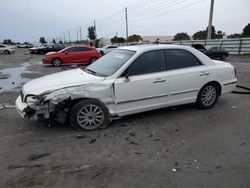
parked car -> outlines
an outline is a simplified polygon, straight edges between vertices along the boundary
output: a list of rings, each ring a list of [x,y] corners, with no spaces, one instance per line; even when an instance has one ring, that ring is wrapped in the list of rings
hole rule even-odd
[[[200,44],[194,44],[191,46],[205,54],[211,58],[221,58],[219,59],[224,60],[227,56],[228,58],[229,52],[227,51],[223,48],[218,46],[214,46],[207,49],[207,48]]]
[[[115,45],[107,45],[102,48],[97,48],[97,49],[101,54],[102,56],[117,48],[119,47]]]
[[[21,44],[17,44],[17,47],[20,48],[29,48],[33,47],[33,45],[28,43],[25,43]]]
[[[235,69],[231,64],[216,60],[211,59],[202,53],[195,49],[190,47],[177,45],[142,45],[140,46],[132,46],[122,47],[111,52],[104,56],[85,68],[80,68],[46,76],[30,81],[24,85],[21,91],[21,95],[16,99],[16,107],[22,116],[31,120],[38,120],[52,118],[58,121],[63,122],[68,116],[72,126],[76,128],[82,128],[86,130],[91,130],[107,126],[112,119],[136,113],[172,106],[190,103],[196,103],[199,108],[204,109],[208,109],[214,106],[221,95],[232,92],[236,85]]]
[[[45,54],[49,52],[57,52],[65,48],[65,46],[60,44],[52,44],[48,45],[46,44],[38,47],[34,47],[29,49],[30,53],[39,54]]]
[[[67,48],[66,48],[58,52],[50,52],[45,55],[42,61],[43,61],[43,64],[52,64],[52,65],[57,67],[62,65],[63,64],[88,64],[92,63],[102,56],[101,55],[100,52],[97,51],[96,48],[87,46],[72,46]]]
[[[9,54],[14,53],[15,52],[15,48],[13,46],[3,45],[5,44],[0,44],[0,53]]]

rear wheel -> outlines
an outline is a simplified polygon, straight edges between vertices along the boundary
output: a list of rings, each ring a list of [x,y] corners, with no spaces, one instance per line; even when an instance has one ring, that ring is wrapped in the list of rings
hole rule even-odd
[[[199,108],[204,109],[208,109],[213,107],[216,103],[219,96],[219,90],[217,85],[212,83],[205,85],[200,91],[197,98],[197,102],[196,102]]]
[[[91,99],[85,99],[87,100],[82,100],[78,102],[72,107],[70,115],[70,120],[72,127],[77,128],[75,129],[81,128],[85,130],[93,130],[102,127],[106,128],[109,123],[109,114],[107,109],[104,104],[98,101]]]
[[[52,62],[53,66],[58,67],[60,67],[62,63],[61,59],[57,58],[53,59]]]
[[[97,60],[97,58],[96,57],[92,57],[90,60],[90,64]]]
[[[10,51],[6,50],[4,50],[4,54],[10,54]]]

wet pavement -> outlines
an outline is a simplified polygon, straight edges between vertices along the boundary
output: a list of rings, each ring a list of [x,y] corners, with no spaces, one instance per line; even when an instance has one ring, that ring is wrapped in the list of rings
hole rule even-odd
[[[21,64],[21,66],[19,67],[11,68],[1,69],[0,72],[0,87],[1,85],[0,93],[13,90],[15,88],[16,88],[22,84],[26,83],[28,80],[27,78],[23,78],[21,75],[26,73],[30,73],[32,72],[27,70],[30,65],[27,61],[26,63]]]
[[[47,122],[30,122],[21,118],[12,105],[19,94],[19,90],[22,84],[30,79],[71,68],[67,67],[58,68],[41,65],[42,55],[30,55],[23,49],[17,49],[17,53],[13,55],[0,55],[0,72],[5,72],[1,74],[9,78],[13,72],[6,72],[6,69],[13,68],[21,69],[23,65],[21,76],[23,80],[6,92],[0,93],[0,187],[40,187],[51,187],[55,188],[68,187],[101,187],[105,188],[112,187],[116,188],[121,187],[210,187],[226,188],[233,187],[246,188],[250,187],[250,103],[250,95],[229,94],[220,98],[217,105],[213,108],[208,110],[199,110],[193,105],[187,105],[153,111],[125,117],[112,123],[107,129],[88,132],[84,131],[76,132],[66,123],[65,125],[55,124],[49,129]],[[237,67],[237,75],[240,84],[250,86],[250,57],[243,57],[231,56],[226,59]]]

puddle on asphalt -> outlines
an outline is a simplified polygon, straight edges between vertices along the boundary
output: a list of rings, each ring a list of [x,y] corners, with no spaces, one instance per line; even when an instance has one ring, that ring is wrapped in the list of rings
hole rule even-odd
[[[26,69],[30,66],[30,63],[28,62],[25,63],[21,64],[21,66],[19,67],[3,69],[0,70],[0,93],[12,90],[17,87],[22,83],[24,83],[28,81],[30,79],[26,78],[22,78],[21,74],[24,73],[32,73]]]

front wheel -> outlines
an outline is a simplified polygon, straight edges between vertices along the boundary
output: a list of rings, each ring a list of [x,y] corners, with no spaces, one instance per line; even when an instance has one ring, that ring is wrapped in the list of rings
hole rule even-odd
[[[5,49],[4,54],[10,54],[10,51],[6,50]]]
[[[93,130],[97,129],[101,127],[105,128],[108,126],[109,122],[109,114],[108,110],[105,105],[98,101],[91,99],[86,99],[78,102],[72,107],[70,115],[70,121],[72,126],[76,129],[81,128],[85,130]]]
[[[61,59],[57,58],[53,59],[52,62],[53,66],[58,67],[60,67],[62,63]]]
[[[216,103],[219,96],[219,90],[217,86],[215,84],[211,83],[212,84],[208,84],[203,87],[202,88],[199,93],[197,98],[197,102],[196,102],[198,107],[202,109],[208,109],[213,107]]]

